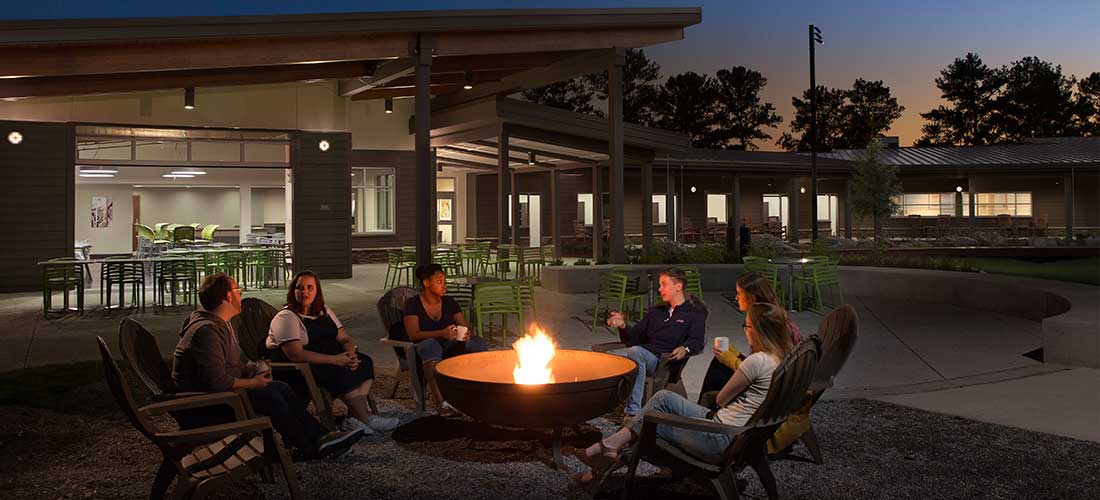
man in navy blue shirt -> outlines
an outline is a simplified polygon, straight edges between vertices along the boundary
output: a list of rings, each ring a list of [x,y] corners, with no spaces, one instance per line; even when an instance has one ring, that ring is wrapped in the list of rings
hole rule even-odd
[[[621,341],[629,347],[611,352],[634,360],[638,366],[638,374],[624,412],[628,416],[635,416],[641,409],[646,376],[654,373],[662,355],[668,353],[671,361],[679,361],[702,351],[704,345],[707,311],[704,305],[693,296],[685,297],[686,276],[678,270],[670,269],[659,273],[659,292],[664,304],[651,308],[640,323],[627,327],[620,311],[611,312],[607,325],[618,329]]]

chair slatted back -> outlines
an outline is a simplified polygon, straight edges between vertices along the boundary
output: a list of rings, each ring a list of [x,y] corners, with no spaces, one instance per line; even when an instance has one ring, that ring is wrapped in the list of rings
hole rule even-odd
[[[404,286],[400,286],[387,291],[378,301],[376,306],[388,338],[394,339],[393,331],[397,327],[401,327],[404,317],[403,313],[407,301],[417,296],[418,292],[412,288]],[[392,347],[402,366],[407,363],[405,349],[398,347]]]
[[[455,300],[466,316],[472,311],[474,304],[475,289],[474,285],[466,283],[447,283],[446,295]],[[469,321],[469,316],[466,321]]]
[[[181,242],[187,240],[194,240],[196,231],[195,227],[184,225],[176,226],[172,231],[172,238],[174,242]]]
[[[845,304],[836,308],[822,321],[818,334],[821,338],[822,352],[813,381],[815,385],[830,383],[843,367],[854,348],[858,335],[858,316],[851,305]]]
[[[268,357],[269,353],[266,344],[271,322],[278,311],[271,305],[259,298],[251,297],[241,300],[242,309],[240,314],[231,319],[231,324],[238,338],[240,348],[247,358],[254,361],[263,358]]]
[[[780,423],[804,403],[806,393],[813,379],[817,366],[820,353],[820,340],[811,335],[796,347],[773,372],[769,389],[764,401],[748,421],[747,425],[757,425],[766,426]]]
[[[121,370],[111,354],[103,338],[97,336],[97,342],[104,370],[105,378],[109,389],[116,402],[136,429],[151,440],[157,431],[156,427],[138,410],[138,406],[134,400],[127,381]]]
[[[119,346],[124,360],[131,368],[145,387],[149,390],[155,400],[163,399],[176,392],[175,384],[171,377],[171,372],[161,353],[154,337],[146,328],[134,319],[127,317],[120,322],[119,331]]]
[[[519,312],[522,303],[519,294],[518,288],[513,282],[488,282],[478,284],[475,289],[475,307],[479,314],[494,313],[506,313]]]

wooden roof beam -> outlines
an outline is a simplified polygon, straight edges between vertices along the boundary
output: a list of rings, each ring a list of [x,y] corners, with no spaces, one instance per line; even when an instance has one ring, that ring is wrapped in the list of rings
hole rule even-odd
[[[533,148],[521,146],[509,143],[509,151],[517,151],[523,153],[534,153],[538,156],[543,156],[576,163],[593,165],[598,163],[598,160],[549,151]],[[496,143],[486,140],[474,141],[473,144],[481,146],[492,147],[496,148]]]

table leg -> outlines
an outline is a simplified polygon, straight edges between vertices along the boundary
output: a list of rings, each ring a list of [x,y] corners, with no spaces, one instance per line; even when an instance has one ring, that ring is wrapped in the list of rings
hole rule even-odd
[[[562,431],[561,427],[555,427],[553,431],[552,444],[553,458],[556,468],[560,471],[565,471],[566,469],[562,455]]]
[[[794,304],[793,276],[794,264],[788,264],[788,273],[787,277],[788,291],[788,310],[791,312],[796,312]]]

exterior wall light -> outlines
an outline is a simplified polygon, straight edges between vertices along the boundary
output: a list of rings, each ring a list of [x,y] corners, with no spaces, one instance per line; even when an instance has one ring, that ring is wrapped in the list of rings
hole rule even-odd
[[[961,186],[957,186],[956,189],[957,192],[961,193],[963,191],[963,187]]]
[[[318,145],[318,146],[321,151],[325,151],[329,150],[330,146],[329,142],[326,140],[321,140]]]
[[[694,193],[697,191],[697,188],[694,186],[691,186],[690,190],[693,194]]]
[[[18,131],[12,131],[8,134],[7,139],[11,144],[16,145],[21,143],[23,139],[23,135]]]
[[[800,192],[801,194],[805,194],[806,190],[805,187],[801,187],[803,188],[800,188]]]

